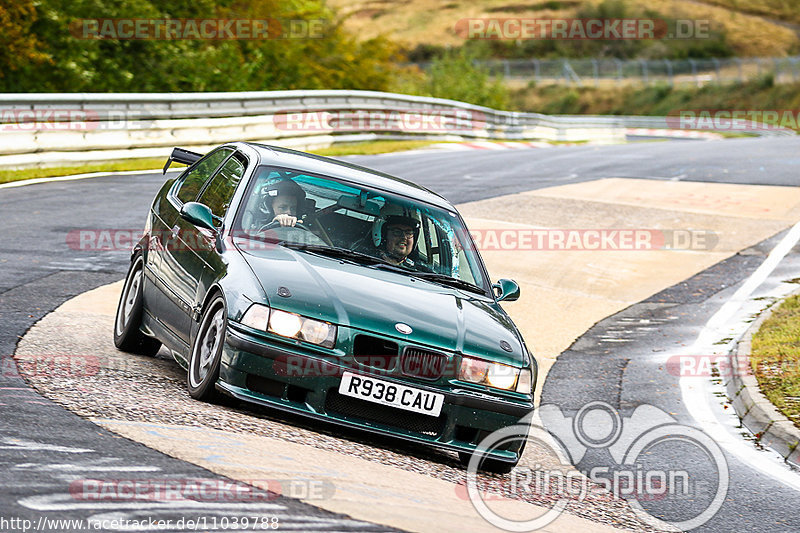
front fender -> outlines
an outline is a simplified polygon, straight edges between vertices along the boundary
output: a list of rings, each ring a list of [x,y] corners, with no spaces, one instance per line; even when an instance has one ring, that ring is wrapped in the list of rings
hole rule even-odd
[[[268,305],[269,301],[263,288],[250,267],[242,256],[239,251],[234,248],[229,248],[219,255],[222,263],[204,271],[198,291],[199,298],[193,314],[192,326],[194,335],[203,311],[215,293],[220,292],[226,301],[228,320],[240,322],[244,314],[252,303],[260,303]]]

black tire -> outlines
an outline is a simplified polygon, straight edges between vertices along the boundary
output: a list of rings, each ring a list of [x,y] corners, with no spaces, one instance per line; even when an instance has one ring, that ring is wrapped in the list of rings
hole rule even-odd
[[[215,387],[219,374],[221,354],[227,327],[227,316],[224,298],[220,295],[216,295],[210,302],[203,313],[197,333],[193,340],[188,364],[187,379],[187,385],[190,395],[197,400],[217,403],[221,400],[221,396]]]
[[[140,329],[142,320],[143,308],[142,287],[144,279],[143,272],[143,257],[139,254],[134,257],[125,280],[115,317],[114,334],[114,343],[117,348],[126,352],[144,355],[153,356],[158,352],[161,346],[161,342],[144,334]]]

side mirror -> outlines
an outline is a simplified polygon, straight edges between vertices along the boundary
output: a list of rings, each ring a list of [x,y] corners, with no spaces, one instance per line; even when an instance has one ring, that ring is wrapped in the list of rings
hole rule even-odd
[[[497,301],[516,301],[520,296],[520,287],[514,280],[506,279],[501,279],[496,283],[491,286],[495,292]]]
[[[216,234],[217,231],[213,222],[214,217],[209,207],[203,204],[196,202],[187,202],[180,208],[180,216],[184,219],[196,226],[202,228],[209,230]]]

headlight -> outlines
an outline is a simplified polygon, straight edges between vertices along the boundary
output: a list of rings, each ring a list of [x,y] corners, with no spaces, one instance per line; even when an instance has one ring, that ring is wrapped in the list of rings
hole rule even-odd
[[[258,304],[253,304],[246,312],[241,321],[242,324],[255,329],[266,330],[269,316],[270,308],[266,306]]]
[[[302,325],[302,321],[300,316],[295,314],[277,310],[273,310],[270,317],[268,330],[279,335],[287,337],[295,337],[299,332]]]
[[[270,314],[269,323],[267,330],[278,335],[290,338],[294,338],[322,346],[328,348],[333,348],[335,344],[336,333],[337,329],[335,325],[329,323],[308,318],[292,313],[273,309]]]
[[[469,357],[463,357],[459,373],[459,380],[475,383],[484,384],[496,388],[507,390],[514,390],[520,376],[520,369],[499,363],[493,363]],[[530,371],[525,370],[528,372],[528,389],[530,389]],[[521,392],[519,386],[515,389]]]
[[[520,373],[519,378],[517,383],[516,392],[527,394],[533,394],[532,385],[532,375],[531,370],[527,369],[523,369]]]
[[[331,335],[333,331],[333,326],[327,323],[309,319],[305,319],[300,329],[303,338],[307,341],[316,344],[323,344]]]
[[[463,357],[459,374],[459,379],[465,381],[476,383],[481,383],[485,380],[488,370],[488,362],[467,357]]]
[[[513,389],[516,383],[519,373],[519,369],[506,365],[495,363],[491,363],[489,367],[486,380],[489,385],[497,388],[509,390]]]
[[[334,348],[335,344],[337,329],[335,325],[280,310],[271,309],[267,306],[259,304],[252,304],[245,313],[241,321],[243,325],[256,329],[267,331],[284,337],[293,338],[329,348]]]

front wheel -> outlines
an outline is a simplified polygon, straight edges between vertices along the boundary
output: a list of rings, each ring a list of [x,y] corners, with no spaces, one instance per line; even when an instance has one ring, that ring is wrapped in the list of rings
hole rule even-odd
[[[147,336],[140,329],[143,312],[143,286],[144,272],[143,268],[144,262],[141,255],[137,255],[133,260],[124,284],[115,319],[114,334],[114,342],[116,347],[122,351],[144,355],[154,356],[159,350],[162,345],[158,340]]]
[[[202,316],[200,326],[192,346],[187,377],[187,383],[189,392],[192,397],[204,401],[216,401],[220,397],[215,388],[216,382],[219,376],[221,353],[226,332],[227,322],[224,299],[219,294],[210,302]]]

